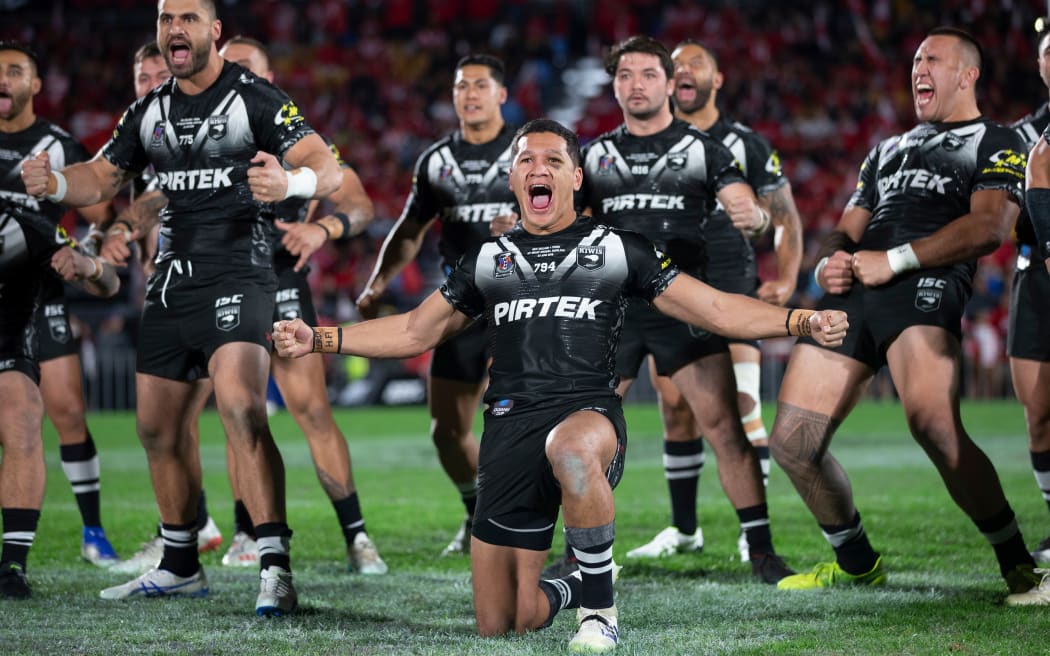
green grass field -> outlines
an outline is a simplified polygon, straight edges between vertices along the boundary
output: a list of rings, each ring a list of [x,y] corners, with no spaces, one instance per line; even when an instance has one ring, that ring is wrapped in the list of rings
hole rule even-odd
[[[217,554],[203,556],[212,591],[208,600],[149,600],[130,603],[100,601],[98,590],[126,580],[79,560],[80,524],[75,502],[59,464],[57,440],[49,426],[45,430],[49,469],[47,498],[28,568],[35,596],[27,602],[0,603],[0,654],[18,654],[538,654],[563,654],[574,627],[574,613],[562,613],[548,631],[486,640],[475,636],[468,560],[437,558],[461,519],[462,507],[438,465],[428,438],[424,408],[339,411],[338,419],[350,442],[356,478],[370,532],[391,569],[385,577],[362,577],[346,573],[343,543],[332,508],[319,488],[304,440],[286,413],[271,420],[288,469],[288,519],[295,532],[292,552],[301,612],[287,618],[266,621],[253,615],[258,573],[221,568]],[[617,491],[617,560],[626,566],[616,589],[621,621],[621,654],[1048,654],[1049,608],[1011,609],[1000,605],[1005,592],[990,548],[965,516],[951,502],[932,466],[907,434],[898,405],[870,404],[859,407],[840,431],[832,450],[847,468],[872,542],[882,553],[891,578],[885,588],[787,593],[751,581],[749,566],[735,559],[736,519],[717,482],[714,459],[710,457],[701,482],[700,516],[707,546],[702,554],[637,565],[623,556],[668,524],[669,508],[662,472],[659,421],[654,407],[629,406],[630,437],[626,474]],[[103,520],[120,555],[129,556],[152,532],[157,515],[143,455],[130,414],[107,414],[88,418],[102,457]],[[971,432],[994,461],[1030,545],[1050,531],[1050,517],[1031,476],[1020,406],[1006,403],[969,404],[963,413]],[[789,563],[802,570],[832,554],[784,475],[774,468],[769,489],[775,543]],[[215,415],[210,413],[202,423],[205,482],[210,509],[228,540],[232,533],[232,516],[221,432]]]

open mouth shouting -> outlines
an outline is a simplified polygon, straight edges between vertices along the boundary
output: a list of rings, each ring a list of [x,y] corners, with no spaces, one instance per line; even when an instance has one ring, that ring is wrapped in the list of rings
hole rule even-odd
[[[528,190],[529,194],[529,202],[531,209],[541,212],[550,208],[553,195],[551,187],[543,183],[537,183],[529,186]]]
[[[14,103],[13,98],[9,92],[5,90],[0,90],[0,115],[5,116],[10,114]]]
[[[170,64],[174,68],[182,68],[190,65],[192,58],[192,50],[189,41],[181,38],[174,38],[169,41],[168,51]]]
[[[914,94],[916,105],[919,109],[925,107],[933,101],[935,95],[933,86],[927,82],[916,82],[914,89]]]
[[[695,81],[691,76],[680,76],[675,79],[675,96],[676,100],[682,103],[691,104],[696,100],[697,92]]]

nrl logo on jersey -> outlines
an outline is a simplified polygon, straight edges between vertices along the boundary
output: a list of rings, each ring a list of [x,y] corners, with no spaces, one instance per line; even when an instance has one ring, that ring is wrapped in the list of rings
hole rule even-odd
[[[157,121],[154,126],[150,143],[150,148],[162,148],[165,129],[165,121]]]
[[[605,262],[605,246],[579,246],[577,249],[577,265],[586,270],[592,271],[602,268]]]
[[[599,158],[598,167],[598,171],[599,175],[609,175],[614,171],[616,163],[616,156],[612,155],[603,155]]]
[[[219,116],[212,116],[208,117],[208,136],[213,140],[219,141],[227,135],[227,125],[228,117],[224,115]]]
[[[505,251],[494,256],[494,263],[495,261],[493,276],[496,279],[501,279],[509,277],[513,274],[515,267],[514,255],[511,252]]]

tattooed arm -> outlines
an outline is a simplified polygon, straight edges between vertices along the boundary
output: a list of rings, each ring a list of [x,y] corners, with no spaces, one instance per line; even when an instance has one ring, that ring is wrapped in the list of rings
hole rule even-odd
[[[777,264],[777,277],[763,282],[758,291],[759,298],[764,301],[783,306],[789,301],[795,290],[803,253],[803,235],[801,221],[792,193],[790,184],[786,184],[760,197],[758,202],[769,212],[774,230],[774,247]]]
[[[25,162],[21,174],[27,191],[30,195],[47,198],[74,207],[82,207],[96,204],[113,198],[116,194],[134,175],[117,167],[100,155],[89,161],[75,164],[58,171],[52,171],[47,151],[41,151],[36,157]]]

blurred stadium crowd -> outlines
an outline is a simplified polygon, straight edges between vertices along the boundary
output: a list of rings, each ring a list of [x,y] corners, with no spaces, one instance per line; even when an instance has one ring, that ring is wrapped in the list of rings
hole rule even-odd
[[[622,122],[599,61],[610,44],[638,32],[655,36],[669,46],[691,37],[715,52],[727,82],[718,96],[724,112],[763,133],[781,152],[806,230],[807,256],[794,305],[808,305],[813,299],[812,257],[824,233],[834,225],[856,181],[857,168],[874,142],[915,124],[908,81],[912,54],[928,29],[944,23],[972,30],[987,52],[978,98],[986,115],[1009,124],[1048,100],[1036,67],[1034,19],[1046,13],[1047,2],[1028,0],[850,0],[783,3],[753,1],[576,0],[217,0],[224,36],[250,35],[270,45],[278,85],[295,98],[314,127],[334,141],[359,174],[376,207],[376,218],[366,235],[326,246],[312,261],[312,284],[321,316],[340,323],[356,318],[353,303],[370,271],[379,246],[398,215],[409,189],[413,162],[426,146],[458,125],[450,100],[454,62],[471,51],[502,56],[508,68],[506,118],[513,125],[545,114],[575,127],[584,143]],[[44,89],[36,99],[36,113],[68,129],[93,152],[105,142],[120,113],[133,100],[131,62],[134,49],[155,35],[155,5],[141,0],[1,0],[0,36],[30,42],[44,58]],[[969,396],[1010,394],[1005,367],[1005,312],[1014,256],[1011,243],[982,260],[966,332]],[[134,338],[136,284],[120,307],[84,304],[80,313],[89,351],[132,346]],[[391,301],[406,308],[439,283],[436,253],[432,247],[400,277]],[[333,385],[343,387],[355,364],[334,372]],[[767,243],[759,271],[773,270]],[[404,365],[413,373],[425,371],[425,360]]]

